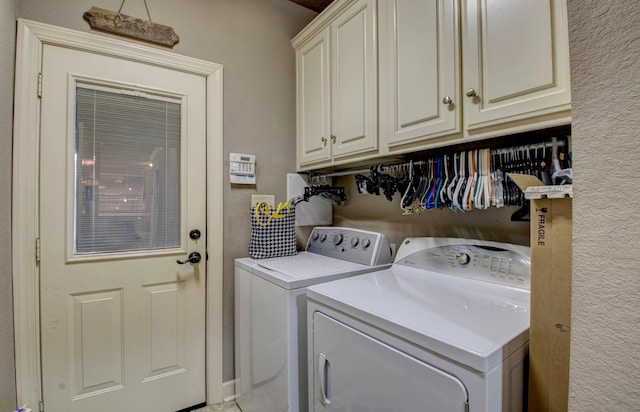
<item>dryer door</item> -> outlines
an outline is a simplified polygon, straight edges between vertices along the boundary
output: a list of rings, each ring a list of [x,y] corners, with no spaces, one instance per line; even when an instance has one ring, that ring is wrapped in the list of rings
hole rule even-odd
[[[314,395],[312,403],[314,412],[349,411],[387,412],[396,410],[409,411],[449,412],[465,411],[468,403],[468,393],[462,382],[456,377],[416,359],[319,312],[314,312],[313,317],[313,354],[314,364],[313,381]]]

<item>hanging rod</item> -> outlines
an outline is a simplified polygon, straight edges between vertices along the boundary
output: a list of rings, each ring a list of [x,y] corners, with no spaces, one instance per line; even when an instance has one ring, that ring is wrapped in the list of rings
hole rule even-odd
[[[554,137],[554,141],[507,147],[501,148],[491,149],[491,154],[499,154],[508,153],[512,151],[525,150],[536,150],[545,148],[562,147],[566,144],[563,140],[556,141]],[[372,169],[366,169],[352,170],[327,173],[311,174],[310,179],[312,186],[314,181],[328,178],[354,175],[359,174],[370,173]],[[385,165],[381,165],[381,169],[392,167],[406,167],[411,165],[411,164],[419,166],[425,164],[425,161],[420,160],[420,161],[407,162]]]
[[[566,144],[564,140],[559,140],[555,137],[553,137],[551,142],[544,142],[532,144],[515,146],[505,147],[501,148],[491,149],[491,154],[503,154],[508,153],[513,151],[528,150],[537,150],[545,148],[555,148],[562,147]]]

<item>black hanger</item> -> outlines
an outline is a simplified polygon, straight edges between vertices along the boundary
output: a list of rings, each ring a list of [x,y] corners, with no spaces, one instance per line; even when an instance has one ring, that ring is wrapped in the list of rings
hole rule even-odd
[[[321,196],[329,199],[334,201],[339,204],[343,204],[346,200],[346,196],[345,192],[344,187],[334,187],[326,185],[321,186],[317,186],[305,187],[305,192],[303,196],[304,201],[308,202],[311,197],[316,196]]]

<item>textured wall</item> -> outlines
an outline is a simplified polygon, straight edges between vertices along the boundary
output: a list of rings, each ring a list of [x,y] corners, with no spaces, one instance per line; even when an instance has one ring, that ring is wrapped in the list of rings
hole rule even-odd
[[[570,383],[570,411],[624,411],[637,410],[640,399],[640,256],[638,251],[640,227],[640,192],[637,187],[640,170],[640,151],[638,142],[640,131],[640,2],[630,1],[569,0],[575,179],[571,368]]]
[[[173,27],[181,39],[173,50],[177,53],[218,63],[224,65],[224,163],[217,166],[228,170],[228,152],[252,153],[257,155],[258,183],[256,187],[233,187],[225,180],[224,204],[225,230],[224,253],[224,357],[223,372],[225,380],[232,379],[234,374],[233,353],[233,258],[246,256],[250,226],[248,209],[251,194],[264,193],[275,194],[280,199],[286,198],[286,173],[295,171],[295,59],[290,40],[317,14],[287,0],[193,0],[187,1],[156,0],[147,2],[153,21]],[[97,3],[93,0],[19,0],[18,17],[83,31],[91,31],[81,15],[94,5],[116,11],[121,1]],[[143,1],[127,1],[122,11],[126,14],[144,18],[146,14]],[[0,157],[9,156],[10,151],[2,134]],[[0,174],[2,191],[7,190],[4,181],[8,176],[3,162]],[[0,235],[3,242],[8,241],[3,228],[5,214],[1,214]],[[0,341],[0,354],[9,353],[9,346]],[[0,277],[3,284],[11,281],[7,276]],[[1,310],[0,320],[4,319],[6,311]],[[2,369],[0,379],[8,375]],[[0,247],[3,259],[6,248]],[[5,305],[5,300],[0,300],[0,305]]]
[[[15,35],[16,0],[0,0],[0,411],[12,411],[16,406],[13,342],[13,316],[11,262],[11,193],[12,113]]]

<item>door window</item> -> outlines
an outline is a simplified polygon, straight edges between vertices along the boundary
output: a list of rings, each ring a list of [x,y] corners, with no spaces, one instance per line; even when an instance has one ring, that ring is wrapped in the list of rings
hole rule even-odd
[[[180,246],[180,158],[181,104],[179,100],[87,85],[78,85],[76,89],[74,232],[74,254],[79,255],[175,248]]]

